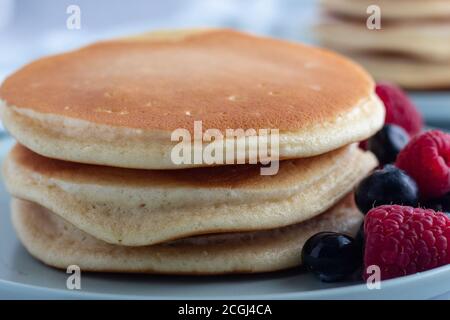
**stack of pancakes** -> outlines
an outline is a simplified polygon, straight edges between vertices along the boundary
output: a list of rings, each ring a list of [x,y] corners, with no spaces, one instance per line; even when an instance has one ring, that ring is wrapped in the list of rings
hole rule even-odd
[[[374,83],[365,71],[350,61],[330,52],[297,44],[247,35],[228,30],[205,30],[201,31],[163,32],[97,43],[73,52],[41,59],[26,66],[8,78],[0,89],[2,121],[19,143],[8,155],[3,168],[4,181],[14,198],[12,205],[12,220],[21,241],[31,254],[46,264],[60,268],[77,265],[84,271],[165,273],[172,274],[213,274],[275,271],[300,265],[302,246],[311,235],[321,231],[354,232],[363,220],[352,202],[352,188],[378,164],[373,155],[358,149],[354,143],[373,135],[384,123],[384,107],[374,94]],[[277,175],[261,175],[261,164],[243,164],[208,166],[204,163],[175,165],[170,156],[174,143],[170,138],[172,132],[180,128],[192,131],[194,121],[202,120],[203,128],[228,129],[280,129],[280,161]]]
[[[450,0],[403,0],[399,1],[387,0],[320,0],[321,5],[327,14],[317,29],[317,34],[320,42],[329,47],[340,51],[350,56],[364,65],[375,78],[395,82],[406,88],[415,89],[438,89],[450,87]],[[372,5],[377,5],[381,10],[381,30],[371,30],[367,28],[366,22],[372,12],[366,10]]]

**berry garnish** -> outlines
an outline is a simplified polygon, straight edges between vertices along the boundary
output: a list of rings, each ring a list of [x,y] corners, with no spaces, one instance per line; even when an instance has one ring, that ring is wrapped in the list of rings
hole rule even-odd
[[[306,268],[314,274],[321,280],[325,282],[333,282],[343,280],[352,275],[362,264],[362,257],[360,248],[357,244],[354,239],[346,235],[332,232],[321,232],[311,237],[305,244],[302,251],[302,261]]]
[[[423,206],[426,208],[445,213],[446,215],[450,217],[450,193],[447,193],[447,194],[440,198],[432,199],[426,202]]]
[[[364,244],[364,222],[362,222],[355,237],[356,244],[357,242],[362,248]]]
[[[421,196],[425,199],[439,198],[450,191],[450,135],[440,131],[434,130],[422,134],[412,139],[408,144],[400,153],[397,158],[396,165],[410,175],[418,184]]]
[[[376,92],[377,94],[383,102],[386,108],[386,116],[385,123],[390,124],[395,124],[406,130],[411,137],[421,132],[423,125],[423,119],[416,107],[403,90],[393,84],[383,83],[379,83],[376,87]]]
[[[366,140],[359,142],[359,143],[358,147],[363,150],[366,151],[368,150],[368,140]]]
[[[374,171],[371,175],[365,178],[358,186],[355,193],[355,201],[360,211],[365,214],[375,207],[388,204],[394,204],[412,206],[417,206],[419,199],[418,187],[414,180],[401,170],[392,165],[386,165],[383,169]]]
[[[372,209],[365,218],[365,248],[364,261],[365,271],[370,266],[378,266],[381,272],[380,276],[382,280],[412,274],[441,266],[450,263],[450,219],[442,213],[431,210],[394,205],[390,206],[386,205]],[[363,276],[366,280],[370,275],[363,271]]]
[[[407,144],[409,140],[409,136],[407,132],[401,127],[393,124],[386,124],[381,130],[368,140],[368,150],[372,151],[375,155],[379,161],[381,165],[389,164],[395,162],[398,154]]]

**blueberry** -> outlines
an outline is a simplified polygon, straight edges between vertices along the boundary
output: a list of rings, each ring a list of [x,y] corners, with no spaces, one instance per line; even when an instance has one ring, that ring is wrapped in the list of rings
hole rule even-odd
[[[360,249],[353,238],[346,235],[332,232],[321,232],[308,239],[303,248],[302,253],[302,259],[304,266],[321,280],[325,282],[333,282],[343,280],[352,275],[362,264],[362,258]]]
[[[389,164],[395,162],[398,154],[406,145],[409,141],[409,136],[407,132],[401,127],[393,124],[386,124],[381,130],[368,140],[368,149],[374,153],[378,159],[381,165]]]
[[[403,171],[392,165],[386,165],[383,169],[377,170],[363,180],[362,181],[357,188],[355,194],[355,201],[360,211],[365,214],[373,208],[382,205],[388,205],[392,204],[416,207],[418,206],[419,196],[418,187],[415,181]]]
[[[423,206],[426,208],[445,213],[450,217],[450,193],[447,193],[447,194],[440,198],[436,199],[432,199],[425,202]]]
[[[361,252],[365,251],[364,250],[365,235],[364,234],[364,220],[361,224],[355,237],[355,241],[357,245],[361,248]]]

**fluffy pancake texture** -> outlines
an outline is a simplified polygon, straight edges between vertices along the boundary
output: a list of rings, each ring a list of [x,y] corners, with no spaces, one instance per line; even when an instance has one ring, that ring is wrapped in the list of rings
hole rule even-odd
[[[307,220],[327,210],[352,189],[377,163],[373,155],[362,151],[353,145],[319,156],[311,158],[282,161],[277,176],[260,176],[259,165],[248,165],[190,169],[173,171],[137,170],[77,164],[43,157],[17,144],[8,156],[3,167],[4,178],[8,189],[13,196],[31,201],[48,208],[88,234],[109,243],[136,246],[148,245],[198,234],[257,230],[281,227]]]
[[[276,271],[297,266],[301,263],[301,250],[307,239],[317,232],[326,231],[344,232],[354,234],[361,223],[363,218],[352,202],[351,195],[327,212],[313,219],[303,223],[279,229],[255,232],[213,235],[189,238],[152,246],[130,247],[114,245],[103,242],[78,229],[68,222],[43,207],[31,202],[15,199],[12,203],[12,220],[20,240],[32,255],[50,266],[65,269],[70,265],[77,264],[83,271],[106,272],[152,273],[175,274],[209,274],[250,273]]]
[[[325,50],[282,41],[252,36],[228,30],[206,30],[159,33],[102,42],[68,53],[41,59],[26,66],[5,80],[0,89],[1,111],[4,124],[18,141],[34,151],[45,156],[70,161],[142,169],[171,169],[206,165],[202,164],[175,165],[169,157],[175,143],[170,140],[172,130],[182,128],[192,131],[195,120],[202,120],[204,129],[280,129],[280,155],[281,159],[314,156],[369,137],[383,125],[384,107],[374,94],[374,82],[362,68],[345,58]]]

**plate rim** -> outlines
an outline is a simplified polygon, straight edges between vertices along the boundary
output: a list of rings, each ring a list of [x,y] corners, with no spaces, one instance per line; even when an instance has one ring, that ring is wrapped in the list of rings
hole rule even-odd
[[[385,291],[410,284],[415,281],[433,278],[450,272],[450,264],[444,266],[402,277],[382,281],[382,288],[379,290],[369,290],[365,284],[357,284],[333,288],[284,293],[260,294],[253,294],[240,296],[218,295],[213,297],[202,295],[191,296],[169,295],[151,296],[153,295],[133,295],[114,293],[102,293],[91,291],[84,291],[59,289],[21,283],[4,279],[0,279],[0,290],[11,290],[20,293],[38,293],[42,295],[42,299],[46,299],[45,295],[49,296],[47,298],[55,297],[77,299],[115,299],[150,300],[254,300],[284,300],[307,299],[339,299],[339,296],[345,293],[355,295],[362,292],[367,293],[368,291],[379,292]],[[435,294],[445,294],[445,292]]]

